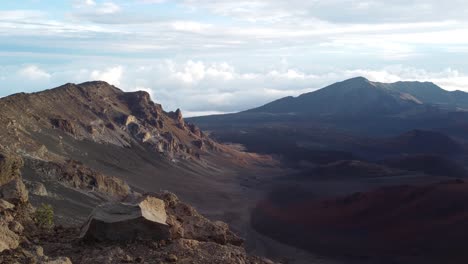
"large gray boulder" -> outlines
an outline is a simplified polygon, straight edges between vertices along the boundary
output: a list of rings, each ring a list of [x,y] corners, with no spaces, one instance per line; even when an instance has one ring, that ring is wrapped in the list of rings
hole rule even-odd
[[[99,206],[91,214],[86,224],[82,227],[81,237],[86,240],[107,241],[119,241],[121,242],[139,240],[166,240],[170,238],[170,228],[166,222],[167,218],[164,201],[153,197],[147,196],[134,203],[110,203]]]

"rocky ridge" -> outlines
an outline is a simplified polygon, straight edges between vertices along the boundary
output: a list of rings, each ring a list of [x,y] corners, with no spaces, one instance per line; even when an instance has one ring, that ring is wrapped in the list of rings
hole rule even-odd
[[[185,122],[179,109],[174,112],[165,112],[162,106],[153,102],[148,93],[141,91],[127,93],[104,82],[88,82],[80,84],[67,84],[60,87],[42,92],[30,94],[17,94],[0,99],[0,107],[3,111],[0,115],[0,121],[7,126],[0,128],[0,134],[4,135],[0,141],[2,145],[22,151],[30,156],[49,159],[55,157],[66,146],[58,146],[57,150],[48,149],[44,144],[40,144],[38,138],[52,130],[60,131],[63,138],[68,137],[84,141],[90,141],[124,147],[140,146],[161,154],[171,159],[197,159],[207,151],[224,149],[223,147],[210,139],[194,125]]]

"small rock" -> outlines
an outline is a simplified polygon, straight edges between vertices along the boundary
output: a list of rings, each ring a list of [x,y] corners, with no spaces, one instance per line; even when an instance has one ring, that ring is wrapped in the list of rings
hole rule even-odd
[[[144,259],[141,257],[137,257],[135,260],[136,263],[143,263]]]
[[[16,221],[12,221],[9,225],[9,229],[14,232],[18,234],[20,234],[24,231],[24,227],[18,222]]]
[[[153,242],[155,241],[151,242],[149,246],[154,249],[159,249],[160,247],[159,243],[157,242]]]
[[[129,255],[125,255],[122,259],[123,262],[126,263],[132,263],[134,259]]]
[[[38,182],[28,182],[26,184],[30,193],[31,193],[38,196],[48,196],[48,193],[45,186],[42,183]]]
[[[15,206],[12,204],[2,199],[0,199],[0,212],[6,211],[7,210],[14,209]]]
[[[168,262],[177,262],[178,259],[176,255],[172,254],[171,254],[167,256],[166,259]]]
[[[44,257],[44,251],[42,247],[41,246],[37,246],[35,249],[36,255],[40,257]]]

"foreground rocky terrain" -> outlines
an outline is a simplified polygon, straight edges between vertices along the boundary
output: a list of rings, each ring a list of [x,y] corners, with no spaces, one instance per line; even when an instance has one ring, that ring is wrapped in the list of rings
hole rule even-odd
[[[51,226],[45,227],[40,225],[34,208],[29,201],[29,193],[20,175],[22,160],[13,153],[2,151],[0,155],[0,172],[5,183],[0,187],[0,263],[40,263],[57,264],[80,263],[246,263],[273,263],[270,261],[248,256],[243,246],[244,241],[230,230],[226,223],[213,222],[200,215],[194,208],[182,202],[173,194],[167,192],[158,194],[140,194],[134,193],[121,202],[113,201],[97,207],[90,216],[87,223],[73,227]],[[136,211],[129,211],[125,208],[135,208]],[[155,228],[157,224],[165,228]],[[97,229],[93,227],[98,223]]]

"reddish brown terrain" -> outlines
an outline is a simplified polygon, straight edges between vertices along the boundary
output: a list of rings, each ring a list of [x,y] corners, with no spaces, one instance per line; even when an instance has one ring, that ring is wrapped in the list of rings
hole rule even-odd
[[[321,199],[303,199],[282,203],[272,198],[259,203],[253,217],[253,225],[260,231],[297,246],[330,254],[338,253],[355,257],[375,259],[377,257],[393,263],[465,263],[468,259],[468,255],[464,249],[468,230],[468,184],[461,180],[451,181],[423,186],[398,186],[381,188],[374,191],[353,194],[339,198]]]

